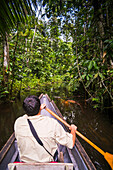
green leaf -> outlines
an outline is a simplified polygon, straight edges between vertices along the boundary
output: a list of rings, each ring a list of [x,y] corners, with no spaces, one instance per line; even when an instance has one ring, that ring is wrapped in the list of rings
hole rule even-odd
[[[92,69],[93,65],[93,61],[90,61],[89,65],[88,66],[88,70],[90,71]]]
[[[99,98],[92,98],[92,102],[93,101],[99,102]]]
[[[93,65],[95,69],[98,69],[97,65],[95,61],[93,61]]]
[[[97,104],[92,107],[95,108],[95,109],[99,107],[99,105]]]
[[[6,90],[1,93],[2,94],[8,94],[10,92]]]
[[[99,72],[99,75],[102,80],[103,78],[104,77],[102,73]]]
[[[89,80],[89,76],[87,74],[86,79]]]
[[[94,75],[94,78],[97,78],[98,77],[98,73]]]
[[[80,77],[82,77],[83,80],[86,76],[86,74],[84,74]]]

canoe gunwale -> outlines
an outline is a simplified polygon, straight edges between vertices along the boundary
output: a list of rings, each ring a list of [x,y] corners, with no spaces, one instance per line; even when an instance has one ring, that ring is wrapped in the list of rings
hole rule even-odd
[[[3,147],[1,151],[0,152],[0,164],[11,147],[15,140],[15,136],[14,131],[13,133],[10,137],[6,143]]]

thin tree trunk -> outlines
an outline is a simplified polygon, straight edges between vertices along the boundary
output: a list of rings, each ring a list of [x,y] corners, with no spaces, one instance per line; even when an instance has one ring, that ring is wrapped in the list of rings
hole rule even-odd
[[[34,33],[31,44],[31,50],[34,42],[34,40],[35,36],[37,27],[37,25],[35,25]]]
[[[7,34],[6,34],[4,42],[4,44],[3,49],[4,47],[3,52],[4,50],[3,54],[4,53],[3,57],[4,55],[3,60],[4,58],[3,63],[3,82],[4,86],[7,86],[8,88],[8,82],[9,72],[8,74],[9,66],[9,47]]]
[[[104,29],[104,24],[103,26],[104,22],[103,13],[102,14],[101,3],[100,4],[99,0],[93,0],[94,14],[95,19],[96,23],[95,23],[97,26],[98,31],[101,38],[100,43],[99,41],[100,54],[101,58],[103,55],[103,42],[105,34]]]
[[[16,41],[14,50],[13,55],[13,60],[12,73],[12,81],[11,85],[10,94],[12,95],[13,86],[15,75],[15,69],[16,55],[16,51],[18,43],[18,35],[19,37],[18,32],[18,24],[17,27],[17,40]]]

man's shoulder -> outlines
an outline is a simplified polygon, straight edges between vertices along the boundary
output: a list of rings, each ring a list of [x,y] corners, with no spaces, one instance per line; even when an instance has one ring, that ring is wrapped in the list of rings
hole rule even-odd
[[[49,120],[55,124],[59,124],[58,120],[52,117],[48,117]]]
[[[26,118],[27,120],[27,115],[25,115],[18,117],[15,121],[15,125],[16,125],[23,122],[23,120],[24,122]]]
[[[49,122],[53,122],[55,124],[59,123],[58,122],[55,118],[47,116],[40,115],[40,117],[44,120]]]

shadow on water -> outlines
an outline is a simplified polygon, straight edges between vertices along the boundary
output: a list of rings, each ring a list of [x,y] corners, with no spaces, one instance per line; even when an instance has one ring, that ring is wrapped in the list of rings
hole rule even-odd
[[[53,99],[56,104],[66,120],[70,125],[72,123],[78,126],[78,131],[81,133],[94,143],[104,151],[106,151],[110,153],[113,153],[113,126],[110,122],[108,116],[105,114],[100,113],[85,105],[85,103],[81,100],[81,96],[72,96],[74,95],[65,90],[59,90],[55,91],[55,89],[51,89],[51,91],[47,92],[48,91],[44,90],[49,96],[52,100]],[[8,139],[12,133],[13,131],[13,126],[16,119],[18,117],[24,114],[24,112],[22,106],[23,99],[30,94],[34,94],[39,96],[41,94],[41,90],[40,92],[32,91],[34,92],[26,92],[22,97],[21,101],[17,100],[16,102],[5,104],[0,105],[0,149],[1,149]],[[98,170],[109,170],[110,168],[106,161],[105,160],[102,155],[93,148],[82,139],[78,137],[79,140],[95,165]],[[71,102],[71,103],[66,101],[68,100],[72,100],[77,102],[78,103]]]

